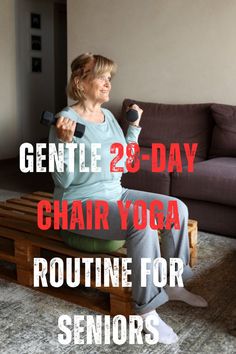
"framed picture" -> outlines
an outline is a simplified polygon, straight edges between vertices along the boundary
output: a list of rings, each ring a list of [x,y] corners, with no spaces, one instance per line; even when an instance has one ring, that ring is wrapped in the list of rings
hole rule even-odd
[[[41,36],[35,35],[31,35],[31,48],[32,50],[41,51],[42,47],[41,49]]]
[[[31,28],[41,29],[39,28],[41,28],[41,15],[39,14],[31,13]]]
[[[42,59],[40,58],[32,57],[32,72],[38,73],[42,72]]]

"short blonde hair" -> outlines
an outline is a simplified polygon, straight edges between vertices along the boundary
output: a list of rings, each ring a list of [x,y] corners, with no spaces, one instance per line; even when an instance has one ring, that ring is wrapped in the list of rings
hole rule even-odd
[[[103,56],[90,53],[85,53],[80,55],[73,60],[71,64],[71,74],[70,79],[67,86],[67,94],[70,98],[83,104],[86,98],[83,92],[79,86],[76,79],[84,80],[89,74],[91,77],[93,79],[105,73],[106,72],[110,72],[111,76],[115,74],[117,67],[113,60],[107,58]],[[92,71],[85,71],[85,66],[92,60],[95,64]]]

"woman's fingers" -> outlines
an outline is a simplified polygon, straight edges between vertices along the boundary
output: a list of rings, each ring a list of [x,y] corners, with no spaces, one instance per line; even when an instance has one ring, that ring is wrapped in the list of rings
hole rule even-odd
[[[71,122],[71,129],[73,133],[73,136],[75,132],[76,122],[75,123],[72,119]]]
[[[62,123],[62,129],[70,131],[71,130],[72,130],[73,121],[67,118],[66,117]]]
[[[143,111],[137,104],[132,104],[127,107],[127,112],[129,109],[133,109],[137,111],[138,113],[139,119],[139,121],[142,115]]]
[[[57,119],[56,123],[56,127],[59,128],[61,127],[65,119],[63,116],[61,116]]]
[[[143,111],[139,106],[135,104],[134,106],[133,104],[133,109],[135,109],[140,113],[138,114],[142,115]]]
[[[76,122],[68,118],[61,116],[57,119],[56,127],[57,133],[58,138],[63,141],[66,142],[70,142],[72,141],[76,126]]]

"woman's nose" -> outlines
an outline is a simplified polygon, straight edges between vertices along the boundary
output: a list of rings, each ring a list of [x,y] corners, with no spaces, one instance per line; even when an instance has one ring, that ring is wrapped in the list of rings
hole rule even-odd
[[[104,82],[105,86],[108,87],[110,86],[110,82],[108,78],[107,80],[105,77]]]

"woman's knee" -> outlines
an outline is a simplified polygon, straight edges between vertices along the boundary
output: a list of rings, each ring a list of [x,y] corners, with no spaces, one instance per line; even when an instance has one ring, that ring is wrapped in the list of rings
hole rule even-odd
[[[181,200],[177,198],[176,197],[178,208],[178,212],[180,220],[181,219],[186,219],[188,220],[189,213],[188,212],[188,208],[186,204]]]
[[[153,242],[152,241],[156,242],[156,239],[158,239],[158,230],[155,229],[152,224],[152,217],[151,213],[149,209],[146,209],[144,212],[140,206],[135,212],[133,206],[130,210],[129,215],[129,223],[131,226],[131,228],[136,235],[138,234],[140,236],[138,237],[147,238],[149,242]]]

